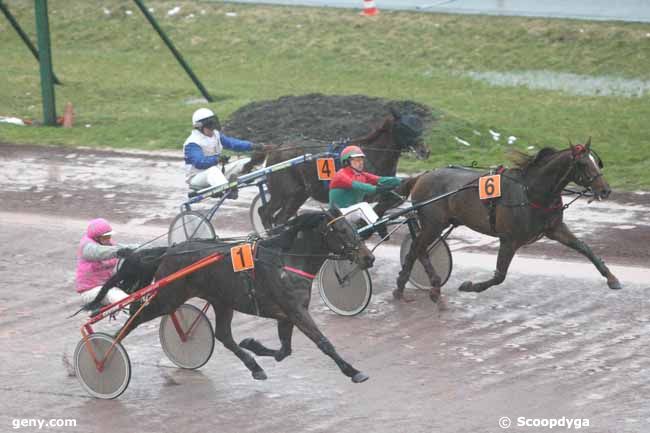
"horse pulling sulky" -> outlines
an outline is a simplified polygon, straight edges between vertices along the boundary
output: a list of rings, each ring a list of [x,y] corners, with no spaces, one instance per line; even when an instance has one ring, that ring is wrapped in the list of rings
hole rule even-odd
[[[511,169],[498,168],[487,173],[464,167],[452,166],[427,172],[403,182],[400,193],[406,196],[410,193],[413,205],[390,214],[358,231],[363,234],[381,224],[408,225],[409,231],[401,246],[400,256],[402,268],[397,279],[397,287],[393,294],[396,299],[408,299],[403,292],[407,281],[419,288],[429,288],[432,301],[438,301],[441,288],[448,280],[452,267],[452,258],[446,239],[455,227],[462,225],[489,236],[498,237],[500,242],[496,271],[493,278],[480,283],[464,282],[458,290],[479,292],[504,281],[509,264],[518,248],[546,236],[581,253],[594,264],[611,289],[620,289],[621,285],[602,260],[594,254],[589,246],[575,237],[562,220],[563,212],[572,202],[564,204],[561,196],[577,192],[565,188],[571,181],[585,189],[577,197],[589,195],[598,200],[606,199],[611,191],[602,174],[603,162],[593,150],[590,139],[584,144],[570,145],[568,149],[558,150],[546,147],[532,157],[521,153],[514,156],[515,167]],[[332,310],[343,315],[354,315],[364,310],[368,304],[372,293],[372,283],[368,272],[359,270],[354,264],[327,260],[319,276],[321,297]]]
[[[227,242],[223,240],[192,240],[167,248],[154,248],[138,251],[126,259],[115,275],[106,283],[94,301],[87,305],[87,309],[96,308],[107,291],[117,283],[134,291],[127,299],[106,307],[82,326],[82,338],[75,352],[75,367],[79,380],[88,392],[99,398],[116,398],[127,388],[130,377],[130,362],[121,342],[136,327],[157,317],[169,315],[161,321],[160,336],[163,349],[177,365],[183,368],[197,368],[206,363],[212,352],[212,336],[219,340],[245,364],[255,379],[266,380],[266,374],[248,351],[261,356],[273,356],[278,362],[291,354],[292,331],[295,326],[314,342],[321,351],[333,359],[342,372],[356,383],[365,381],[369,377],[341,358],[327,338],[321,333],[308,312],[313,277],[327,258],[339,258],[353,261],[363,269],[372,266],[374,258],[349,222],[336,210],[301,214],[275,230],[268,239],[252,238],[246,241]],[[231,323],[234,310],[277,320],[281,348],[273,351],[252,338],[243,339],[238,346],[232,337]],[[131,316],[114,337],[94,332],[91,325],[126,306],[130,306]],[[184,303],[194,296],[208,301],[202,310]],[[209,305],[213,307],[216,321],[213,334],[205,314]]]

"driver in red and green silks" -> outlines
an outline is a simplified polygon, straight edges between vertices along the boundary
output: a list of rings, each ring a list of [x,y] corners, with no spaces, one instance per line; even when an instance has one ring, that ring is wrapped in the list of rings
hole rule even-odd
[[[370,225],[379,219],[379,218],[370,205],[364,201],[364,196],[376,193],[378,190],[387,190],[392,189],[400,184],[400,180],[395,177],[382,177],[363,171],[365,155],[359,147],[352,145],[345,148],[341,153],[341,160],[343,168],[338,171],[330,182],[329,199],[329,205],[338,207],[347,218],[353,222],[360,218]]]

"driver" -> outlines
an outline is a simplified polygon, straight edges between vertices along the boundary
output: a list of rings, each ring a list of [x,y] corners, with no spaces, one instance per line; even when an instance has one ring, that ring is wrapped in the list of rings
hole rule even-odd
[[[272,147],[269,145],[255,144],[249,141],[237,139],[220,133],[221,126],[218,118],[213,111],[207,108],[199,108],[192,114],[192,123],[194,128],[183,144],[184,156],[186,171],[186,182],[192,187],[198,189],[222,185],[228,182],[218,164],[223,148],[239,152],[255,150],[267,151]]]
[[[130,255],[137,246],[116,244],[112,240],[113,231],[109,222],[101,217],[90,221],[77,249],[76,290],[81,297],[83,304],[89,303],[96,297],[102,286],[112,275],[118,262],[118,258],[124,258]],[[103,299],[102,304],[112,304],[120,301],[128,296],[125,292],[115,287],[110,289]]]
[[[397,177],[381,177],[364,171],[365,155],[359,146],[352,145],[345,147],[341,153],[342,168],[337,172],[330,183],[329,200],[330,206],[337,206],[350,222],[357,223],[360,219],[368,224],[376,222],[379,218],[371,206],[363,200],[366,195],[393,189],[401,183]]]

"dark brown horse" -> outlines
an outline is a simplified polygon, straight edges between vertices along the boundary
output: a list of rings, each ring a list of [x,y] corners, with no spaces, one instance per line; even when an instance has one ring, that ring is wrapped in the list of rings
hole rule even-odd
[[[349,144],[355,144],[361,147],[366,155],[366,171],[382,176],[395,176],[400,153],[414,151],[418,159],[428,159],[430,151],[422,139],[423,126],[420,119],[414,115],[401,115],[393,109],[379,126],[367,136],[351,140]],[[273,173],[269,176],[268,183],[270,198],[268,204],[259,208],[259,214],[264,227],[268,228],[285,222],[294,215],[309,197],[327,204],[329,191],[326,183],[317,178],[316,161]],[[305,141],[300,143],[290,143],[273,150],[268,156],[267,165],[275,164],[306,153],[316,153],[328,151],[327,145],[321,142]],[[382,202],[376,209],[379,217],[399,199],[393,198],[388,202]]]
[[[139,288],[150,283],[153,277],[159,280],[215,252],[224,252],[227,257],[216,263],[193,273],[160,289],[159,294],[135,318],[125,335],[141,324],[160,316],[169,314],[190,298],[197,297],[204,299],[213,306],[215,314],[215,336],[247,366],[256,380],[266,379],[265,372],[244,348],[260,356],[273,356],[278,362],[290,355],[293,327],[297,327],[337,364],[343,373],[357,383],[368,379],[367,375],[357,370],[341,358],[327,338],[320,331],[310,315],[309,307],[313,274],[316,274],[327,257],[333,255],[355,261],[362,268],[370,268],[374,259],[353,228],[337,210],[325,212],[305,213],[289,221],[287,225],[275,229],[276,236],[258,241],[254,272],[235,273],[228,252],[232,245],[210,240],[195,240],[175,245],[167,249],[154,248],[136,252],[125,261],[115,275],[110,279],[87,309],[96,308],[109,288],[119,283],[123,286]],[[269,349],[250,337],[237,344],[232,337],[231,323],[235,311],[276,319],[281,346],[278,350]]]
[[[483,203],[479,198],[478,187],[467,189],[423,207],[417,212],[422,229],[413,243],[397,280],[397,288],[393,293],[396,298],[402,298],[404,288],[416,258],[420,260],[430,280],[432,300],[437,301],[440,294],[440,279],[428,259],[426,250],[441,234],[444,229],[451,225],[465,225],[474,230],[500,239],[496,273],[490,280],[478,282],[465,281],[458,290],[480,292],[505,280],[508,268],[515,253],[521,246],[534,242],[544,235],[579,252],[589,258],[607,282],[611,289],[620,289],[621,285],[601,259],[594,254],[589,246],[575,237],[563,221],[562,190],[571,182],[590,189],[598,200],[607,198],[611,191],[601,172],[602,161],[590,150],[590,138],[585,145],[576,145],[560,151],[550,148],[543,149],[534,156],[518,154],[516,168],[505,170],[502,174],[502,196],[491,203]],[[476,185],[478,179],[483,173],[473,170],[454,168],[443,168],[423,174],[415,183],[411,192],[412,201],[416,203],[468,185]]]

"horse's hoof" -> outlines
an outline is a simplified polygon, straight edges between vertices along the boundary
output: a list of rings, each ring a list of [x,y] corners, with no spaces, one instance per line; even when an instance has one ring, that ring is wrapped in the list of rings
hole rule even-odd
[[[358,372],[358,373],[354,375],[351,379],[354,383],[360,383],[364,382],[369,379],[369,376],[366,374],[362,372]]]
[[[276,362],[279,362],[283,360],[288,357],[291,353],[291,351],[287,352],[279,352],[274,355],[274,360],[275,358]]]
[[[463,283],[462,283],[458,290],[461,291],[465,292],[469,292],[474,291],[473,289],[473,285],[471,281],[467,281]]]
[[[611,281],[608,281],[608,285],[610,289],[614,290],[618,290],[622,289],[622,285],[620,283],[617,279],[615,279]]]
[[[252,338],[247,338],[243,340],[239,343],[239,347],[250,350],[251,345],[254,341],[254,339]]]
[[[393,296],[395,300],[399,300],[405,302],[411,302],[415,301],[415,298],[409,297],[405,295],[403,291],[401,291],[397,289],[393,291]]]
[[[436,288],[438,289],[431,289],[429,296],[432,302],[437,303],[441,295],[440,288]]]
[[[266,380],[267,378],[265,371],[261,370],[260,371],[256,371],[252,372],[252,375],[254,379],[259,380]]]

